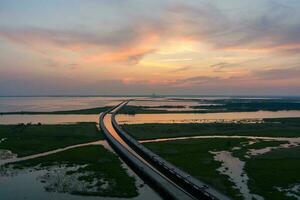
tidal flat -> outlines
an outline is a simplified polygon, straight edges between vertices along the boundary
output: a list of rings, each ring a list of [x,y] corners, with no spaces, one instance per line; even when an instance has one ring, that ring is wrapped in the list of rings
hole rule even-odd
[[[155,142],[148,142],[143,144],[170,162],[211,186],[223,192],[234,199],[241,199],[250,200],[255,199],[259,200],[264,199],[268,200],[277,199],[299,199],[300,195],[298,186],[299,184],[299,147],[300,143],[295,147],[287,145],[289,141],[268,141],[260,139],[254,139],[210,138],[211,139],[189,139],[177,141]],[[269,151],[268,147],[274,147]]]
[[[299,156],[300,134],[300,118],[277,118],[273,119],[263,119],[258,123],[246,123],[230,122],[222,123],[156,124],[126,124],[122,126],[129,134],[138,139],[147,147],[170,162],[202,181],[215,188],[223,192],[234,199],[242,199],[247,200],[299,199],[300,197],[298,170],[300,160]],[[277,173],[273,178],[272,173]]]
[[[121,162],[115,154],[107,150],[102,145],[91,145],[89,146],[76,148],[50,155],[33,159],[7,164],[0,166],[1,177],[13,177],[23,173],[27,174],[41,172],[37,179],[42,184],[45,191],[50,192],[67,193],[75,195],[93,196],[112,197],[134,197],[138,195],[138,190],[135,182],[135,178],[129,175],[122,165]],[[1,187],[0,194],[2,189],[4,191],[10,189]]]

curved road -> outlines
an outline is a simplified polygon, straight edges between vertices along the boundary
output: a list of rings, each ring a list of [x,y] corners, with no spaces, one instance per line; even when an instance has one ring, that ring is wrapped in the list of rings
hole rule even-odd
[[[172,172],[174,177],[162,170],[150,160],[143,157],[139,153],[136,148],[132,148],[132,146],[120,134],[120,130],[116,129],[113,122],[115,113],[123,106],[129,102],[123,102],[110,110],[101,114],[99,120],[100,127],[103,131],[106,138],[109,143],[113,148],[128,165],[140,175],[155,189],[164,197],[167,199],[181,199],[179,200],[202,199],[215,200],[220,199],[224,200],[229,198],[210,188],[205,188],[202,184],[200,188],[198,182],[195,184],[190,186],[196,188],[197,188],[196,193],[191,191],[185,187],[183,187],[184,183],[189,181],[188,178],[181,180],[183,184],[180,183],[180,181],[174,181],[178,175],[185,173],[173,166],[172,167]],[[164,167],[170,165],[168,163],[156,155],[155,157],[161,159],[162,164]],[[175,174],[173,170],[177,170],[180,172]]]

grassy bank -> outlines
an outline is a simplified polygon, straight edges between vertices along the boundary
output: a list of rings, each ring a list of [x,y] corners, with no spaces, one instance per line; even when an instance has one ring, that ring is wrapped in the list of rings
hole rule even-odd
[[[251,112],[263,110],[264,111],[269,111],[292,110],[300,110],[300,106],[299,99],[219,99],[215,100],[198,100],[200,105],[194,106],[190,106],[195,110],[176,110],[177,107],[179,109],[184,109],[184,106],[172,105],[150,106],[141,106],[127,105],[122,108],[119,112],[121,114],[142,114],[175,113],[207,113],[240,112]],[[0,112],[0,115],[21,114],[32,114],[30,115],[39,114],[98,114],[111,108],[111,106],[107,106],[103,107],[99,107],[84,109],[73,110],[59,111],[50,111],[40,112],[30,111],[8,112]],[[213,104],[211,105],[201,105],[202,103],[207,104]],[[173,107],[175,110],[167,110]]]
[[[113,108],[109,106],[105,106],[107,107],[98,107],[86,109],[73,110],[61,111],[55,111],[41,112],[29,111],[11,112],[0,112],[0,115],[7,115],[24,114],[36,115],[49,114],[98,114],[107,110],[111,108]]]
[[[253,136],[292,137],[300,137],[300,118],[280,118],[276,119],[265,119],[263,123],[197,123],[191,123],[185,124],[181,123],[159,124],[160,123],[148,124],[126,124],[122,126],[126,131],[134,137],[138,139],[150,139],[172,137],[187,136],[210,135],[238,135]]]
[[[43,152],[76,144],[89,142],[98,140],[103,138],[102,134],[99,131],[96,126],[96,123],[90,122],[83,122],[85,123],[67,124],[44,125],[36,124],[31,124],[23,125],[25,124],[13,125],[0,125],[0,138],[7,138],[0,143],[0,149],[5,149],[10,150],[14,153],[21,157],[42,152]]]
[[[135,179],[127,175],[126,171],[121,166],[121,161],[111,152],[98,145],[89,146],[77,148],[54,154],[47,156],[5,165],[0,168],[3,172],[5,169],[14,170],[34,169],[36,170],[47,169],[48,173],[47,179],[43,179],[45,189],[48,191],[65,192],[73,194],[118,197],[132,197],[137,196],[137,189],[135,185]],[[55,182],[60,184],[49,184],[53,182],[53,178],[57,179],[57,175],[55,175],[61,166],[63,170],[67,169],[62,177],[61,177]],[[69,176],[76,176],[77,178],[71,182],[67,182]],[[75,187],[74,184],[82,185],[86,186],[84,188],[80,187]],[[57,169],[54,171],[53,167]],[[52,171],[54,175],[52,176]]]
[[[217,105],[199,106],[194,106],[191,108],[198,109],[207,109],[212,111],[215,110],[219,110],[219,111],[223,110],[227,112],[251,112],[263,110],[264,111],[270,111],[291,110],[300,110],[300,103],[294,102],[278,102],[274,101],[268,102],[240,102],[228,102],[223,100],[221,105]]]
[[[205,99],[191,100],[194,101],[199,102],[199,105],[193,106],[189,106],[195,110],[167,110],[169,108],[185,108],[182,106],[178,106],[174,105],[149,107],[150,106],[140,106],[128,105],[123,107],[120,111],[121,114],[133,114],[168,113],[213,113],[236,112],[244,112],[267,111],[295,110],[300,110],[300,102],[299,104],[300,99],[296,98],[268,99],[241,99],[235,98],[237,99]],[[178,101],[182,101],[182,99],[177,99]],[[161,109],[162,108],[166,108],[166,110]],[[160,109],[154,109],[159,107]]]
[[[282,189],[287,189],[291,188],[296,184],[300,184],[300,175],[299,171],[300,167],[300,146],[288,149],[280,149],[261,155],[255,157],[247,162],[245,169],[249,177],[249,186],[252,191],[263,196],[267,199],[277,200],[286,199],[297,199],[295,198],[286,196],[287,191],[281,192],[275,188],[279,187]],[[299,191],[294,194],[300,195]]]

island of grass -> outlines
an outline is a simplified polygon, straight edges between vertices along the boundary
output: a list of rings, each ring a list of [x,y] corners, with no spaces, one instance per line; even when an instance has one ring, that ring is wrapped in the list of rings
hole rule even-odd
[[[178,110],[168,110],[168,108],[185,108],[182,106],[171,105],[165,106],[153,106],[155,107],[128,105],[124,106],[119,112],[121,114],[132,114],[130,115],[139,114],[144,114],[167,113],[209,113],[232,112],[244,112],[267,111],[295,110],[300,110],[300,102],[299,98],[290,98],[268,99],[250,99],[237,98],[233,99],[214,99],[210,100],[204,99],[192,100],[199,102],[199,105],[189,107],[194,109],[192,110],[189,109],[185,110],[182,109]],[[179,101],[185,101],[182,99],[176,99]],[[212,105],[206,105],[210,103]],[[167,109],[161,109],[165,107]]]
[[[72,149],[46,156],[4,165],[0,167],[0,170],[3,174],[15,171],[30,169],[30,171],[35,170],[47,170],[47,173],[40,179],[46,191],[69,193],[79,195],[107,196],[112,197],[121,197],[125,198],[134,197],[138,195],[135,183],[135,179],[127,174],[126,170],[121,166],[122,164],[117,156],[100,145],[89,145],[91,146],[80,147]],[[58,173],[62,171],[64,173]]]
[[[28,111],[10,112],[0,112],[0,115],[10,115],[23,114],[34,115],[38,115],[49,114],[47,115],[56,114],[65,114],[63,115],[70,114],[98,114],[105,111],[110,110],[108,109],[112,108],[111,106],[108,106],[104,107],[99,107],[84,109],[75,110],[57,111],[44,111],[46,112],[40,111]]]
[[[37,124],[29,124],[7,125],[0,125],[0,137],[1,141],[0,145],[0,149],[10,150],[12,153],[17,154],[18,157],[21,157],[57,149],[72,145],[96,141],[104,138],[94,122],[81,122],[83,123],[67,124],[55,124],[51,125]]]
[[[232,112],[251,112],[263,110],[264,111],[296,110],[300,110],[300,106],[299,99],[294,99],[234,99],[200,100],[192,100],[199,102],[199,105],[189,107],[194,109],[192,110],[190,109],[184,110],[185,106],[177,105],[146,106],[142,106],[128,105],[124,106],[119,112],[121,114],[132,114],[130,115],[139,114],[178,113],[209,113]],[[7,112],[0,112],[0,115],[25,114],[35,115],[48,114],[98,114],[112,108],[111,106],[106,106],[104,107],[99,107],[83,109],[74,110],[58,111],[29,111]],[[183,99],[179,99],[177,100],[184,101]]]
[[[253,101],[255,100],[249,101],[232,101],[224,100],[220,101],[220,100],[214,103],[219,103],[217,104],[202,106],[201,105],[197,106],[192,106],[192,108],[197,109],[205,109],[213,111],[216,110],[227,112],[251,112],[263,110],[264,111],[270,111],[291,110],[300,110],[300,103],[298,102],[282,101],[269,100],[271,101]]]
[[[185,136],[218,135],[222,135],[255,136],[283,137],[300,137],[300,118],[278,118],[274,119],[264,119],[262,123],[185,123],[175,123],[163,124],[159,123],[141,124],[126,124],[122,125],[123,129],[128,133],[137,139],[141,140],[144,139],[149,139],[168,138]]]
[[[248,153],[249,149],[254,150],[263,149],[267,147],[278,147],[281,145],[290,143],[288,141],[284,141],[268,140],[257,140],[252,144],[245,144],[241,147],[237,149],[235,149],[231,151],[233,156],[238,158],[243,161],[248,161],[250,157],[253,157],[253,155],[249,155]]]

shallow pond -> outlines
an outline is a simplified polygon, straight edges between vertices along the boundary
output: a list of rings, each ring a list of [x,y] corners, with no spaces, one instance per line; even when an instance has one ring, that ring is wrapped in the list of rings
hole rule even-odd
[[[24,171],[16,175],[10,176],[1,176],[0,181],[0,195],[1,199],[10,200],[25,200],[23,199],[38,200],[42,199],[45,200],[54,200],[52,199],[61,200],[97,200],[101,199],[106,200],[119,200],[123,199],[140,200],[146,200],[161,199],[150,187],[144,184],[143,186],[138,188],[139,194],[136,198],[120,198],[88,196],[83,196],[67,194],[66,193],[50,192],[45,191],[44,184],[40,182],[41,177],[45,176],[50,171],[46,170],[34,170],[32,171]],[[142,181],[138,179],[137,183],[142,183]]]
[[[135,177],[136,182],[136,186],[138,189],[139,196],[132,198],[119,198],[92,196],[85,196],[73,195],[65,193],[53,192],[47,192],[44,187],[50,187],[45,185],[48,181],[44,183],[40,180],[43,180],[43,177],[48,176],[52,174],[52,178],[60,178],[52,180],[52,184],[57,182],[62,184],[63,180],[68,181],[63,175],[59,177],[60,172],[64,171],[65,169],[54,168],[54,170],[50,169],[33,170],[35,169],[20,170],[16,172],[9,170],[8,173],[0,173],[0,197],[6,200],[20,200],[27,199],[38,200],[40,199],[51,200],[55,199],[60,200],[94,200],[98,199],[109,200],[119,200],[123,199],[140,200],[151,200],[156,199],[160,200],[161,198],[155,191],[146,184],[120,159],[123,167],[129,175]],[[47,152],[20,158],[14,158],[10,160],[0,160],[0,165],[11,162],[25,160],[39,157],[48,155],[69,149],[89,145],[103,145],[107,149],[111,151],[112,150],[106,141],[97,141],[94,142],[70,146],[65,148],[55,150]],[[72,184],[76,187],[84,187],[83,185],[77,184],[78,180],[73,179]]]

